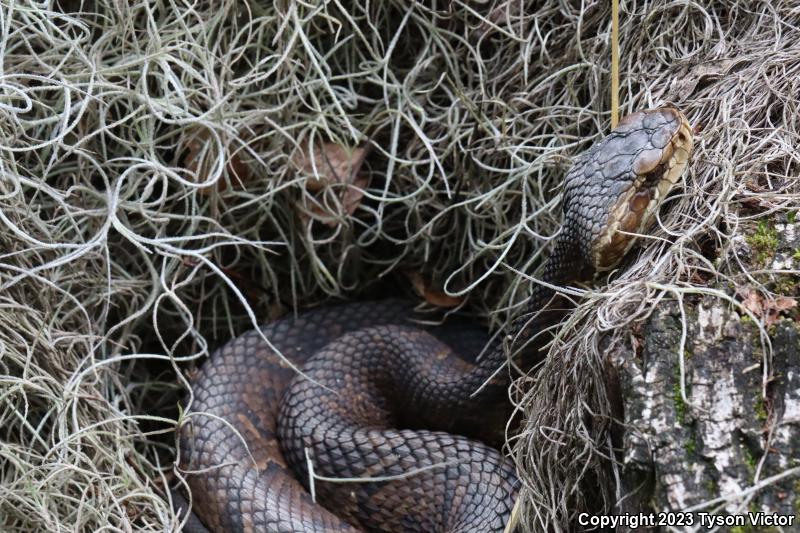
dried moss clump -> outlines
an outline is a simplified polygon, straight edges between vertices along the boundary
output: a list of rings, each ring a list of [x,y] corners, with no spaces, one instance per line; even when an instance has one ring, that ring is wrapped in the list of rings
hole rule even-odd
[[[333,298],[392,293],[411,271],[499,326],[519,310],[558,222],[558,185],[572,157],[608,130],[609,13],[604,3],[537,2],[536,10],[518,1],[256,2],[197,2],[176,6],[138,2],[60,0],[52,3],[3,4],[0,43],[0,374],[0,527],[3,531],[174,530],[180,525],[166,500],[165,486],[176,482],[172,464],[178,399],[186,388],[184,370],[223,340],[284,311]],[[704,7],[692,2],[625,4],[621,26],[623,112],[673,101],[703,130],[684,191],[672,197],[659,229],[621,276],[582,303],[558,351],[562,370],[548,367],[520,405],[531,414],[531,429],[511,443],[524,477],[522,520],[532,531],[547,523],[566,528],[577,511],[591,506],[578,488],[589,479],[608,481],[585,412],[606,406],[596,367],[577,359],[595,350],[599,330],[619,327],[645,315],[659,297],[699,291],[704,281],[744,275],[737,264],[713,265],[702,248],[727,249],[740,223],[796,208],[798,164],[797,72],[799,61],[797,9],[768,2],[727,2]],[[359,173],[321,182],[325,169],[304,168],[302,154],[324,145],[368,149]],[[547,387],[555,382],[561,402],[548,403]]]

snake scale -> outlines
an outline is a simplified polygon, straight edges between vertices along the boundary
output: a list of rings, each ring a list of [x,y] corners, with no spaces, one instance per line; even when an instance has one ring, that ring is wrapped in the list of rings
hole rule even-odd
[[[563,315],[552,287],[537,284],[522,315],[513,321],[505,338],[494,343],[475,363],[460,355],[471,351],[473,358],[487,340],[480,331],[457,325],[427,330],[410,323],[411,306],[395,301],[354,303],[317,309],[246,332],[217,350],[194,377],[189,415],[180,432],[180,465],[187,471],[194,512],[206,528],[216,532],[325,533],[339,532],[464,533],[503,532],[518,491],[513,465],[488,443],[496,442],[510,413],[507,404],[508,372],[499,372],[512,353],[526,369],[538,360],[539,333]],[[647,230],[661,201],[684,170],[693,147],[692,132],[686,119],[676,108],[667,107],[630,114],[607,136],[578,157],[565,179],[563,198],[564,222],[540,277],[551,286],[585,280],[616,265],[631,246],[634,234]],[[268,346],[265,338],[303,372],[302,376]]]

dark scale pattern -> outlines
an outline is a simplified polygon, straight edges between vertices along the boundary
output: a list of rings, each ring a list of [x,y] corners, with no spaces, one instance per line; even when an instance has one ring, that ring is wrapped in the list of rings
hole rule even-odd
[[[308,484],[306,453],[313,463],[315,475],[334,478],[366,478],[402,476],[419,468],[430,468],[411,477],[396,480],[346,484],[315,481],[316,495],[324,505],[367,530],[386,532],[502,532],[514,502],[516,477],[511,466],[496,450],[477,441],[436,431],[386,429],[398,425],[393,413],[412,411],[446,422],[448,414],[481,408],[488,400],[469,397],[489,376],[494,367],[468,365],[432,335],[419,329],[396,325],[385,325],[357,330],[338,338],[313,357],[304,367],[309,379],[295,379],[280,410],[279,437],[287,460]],[[502,425],[503,419],[486,422]]]
[[[591,147],[579,157],[565,178],[563,198],[564,220],[559,243],[563,249],[553,251],[586,265],[595,264],[592,257],[598,239],[608,227],[610,211],[638,179],[642,179],[662,162],[673,156],[673,140],[685,122],[682,114],[676,109],[668,107],[653,111],[638,112],[625,117],[614,131]],[[550,262],[555,265],[562,263]]]
[[[306,373],[300,377],[271,350],[256,331],[247,332],[216,351],[193,381],[194,402],[188,407],[191,421],[180,429],[181,467],[202,472],[188,476],[196,515],[214,532],[319,533],[374,531],[398,533],[502,533],[516,497],[516,477],[510,464],[494,449],[480,442],[497,443],[510,411],[507,402],[508,373],[495,373],[512,353],[524,369],[540,361],[539,349],[548,339],[540,333],[558,322],[569,307],[552,289],[537,285],[529,300],[526,313],[513,321],[507,338],[491,347],[476,365],[461,355],[477,353],[485,345],[485,334],[460,324],[426,331],[409,324],[410,305],[392,301],[350,304],[313,310],[294,319],[279,320],[260,329],[272,344]],[[682,170],[692,146],[688,124],[676,109],[666,108],[627,116],[615,131],[580,157],[566,179],[564,195],[565,224],[539,277],[553,285],[582,280],[617,260],[596,254],[613,255],[628,246],[629,238],[619,236],[615,224],[627,232],[635,224],[644,225],[650,210],[664,194],[663,185],[676,179],[670,168]],[[316,495],[333,513],[311,500],[307,459],[314,465]],[[330,482],[317,477],[356,478],[357,482]],[[671,156],[680,149],[685,156],[681,162]],[[489,383],[479,395],[472,394],[484,383]],[[598,244],[604,236],[610,239],[604,248]]]
[[[280,399],[295,373],[273,353],[254,330],[236,338],[215,352],[193,383],[194,402],[189,408],[195,413],[181,431],[180,446],[182,467],[191,470],[213,467],[202,474],[188,476],[194,501],[193,510],[208,528],[216,532],[357,532],[353,528],[315,503],[286,467],[275,436]],[[381,302],[329,307],[304,314],[293,320],[280,320],[260,329],[273,345],[296,364],[301,364],[328,342],[348,330],[376,324],[403,322],[411,310],[407,304],[399,302]],[[227,422],[242,435],[252,457],[236,434],[222,421],[200,413],[211,414]]]

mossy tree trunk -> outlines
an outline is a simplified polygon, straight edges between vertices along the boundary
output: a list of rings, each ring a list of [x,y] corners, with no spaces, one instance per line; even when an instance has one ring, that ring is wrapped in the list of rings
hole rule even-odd
[[[712,296],[685,297],[681,303],[664,302],[636,334],[636,350],[618,350],[608,355],[618,377],[625,427],[621,441],[621,512],[640,513],[694,509],[698,512],[735,515],[750,512],[776,513],[794,517],[794,525],[782,529],[748,526],[718,529],[735,532],[800,531],[800,384],[800,328],[793,318],[780,318],[767,327],[768,337],[763,339],[755,322],[737,307]],[[785,260],[794,243],[783,239],[769,252],[773,262]],[[771,287],[787,287],[786,280],[771,280]],[[672,531],[698,531],[696,527],[675,527]],[[781,233],[784,238],[794,235],[793,231]]]

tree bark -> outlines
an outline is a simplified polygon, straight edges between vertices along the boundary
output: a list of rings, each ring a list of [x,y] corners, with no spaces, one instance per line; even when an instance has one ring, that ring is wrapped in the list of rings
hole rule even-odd
[[[708,296],[683,299],[683,312],[677,302],[664,303],[651,316],[638,336],[641,342],[633,354],[629,349],[609,354],[619,380],[625,427],[622,439],[621,494],[620,512],[634,513],[688,510],[714,500],[722,500],[696,510],[709,513],[739,515],[750,511],[795,516],[793,525],[779,529],[748,525],[743,528],[723,527],[718,531],[800,532],[800,472],[791,469],[800,469],[800,329],[794,320],[783,318],[768,327],[768,339],[761,339],[756,322],[730,303]],[[672,531],[709,531],[696,527],[673,527]],[[783,260],[779,249],[772,261]],[[760,490],[750,491],[750,487],[764,485]],[[652,528],[648,531],[663,531],[667,528]],[[783,249],[794,244],[782,242]]]

